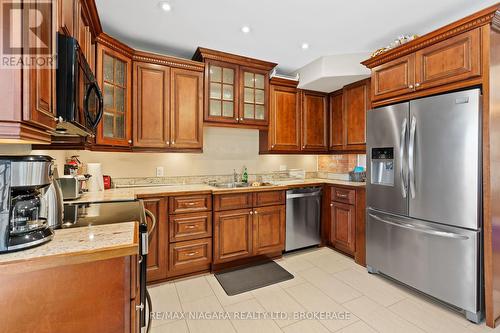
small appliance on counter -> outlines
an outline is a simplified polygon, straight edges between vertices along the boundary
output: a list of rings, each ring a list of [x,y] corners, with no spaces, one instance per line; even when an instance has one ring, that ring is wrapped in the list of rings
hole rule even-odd
[[[149,315],[153,310],[148,291],[146,287],[147,271],[147,259],[149,243],[149,237],[155,229],[156,224],[156,220],[154,216],[151,212],[144,208],[143,201],[134,201],[113,202],[95,203],[66,203],[64,206],[64,220],[61,228],[90,227],[90,226],[110,224],[136,221],[139,222],[139,252],[141,257],[140,264],[140,296],[141,302],[140,307],[140,324],[142,328],[146,328],[146,323],[150,324]]]
[[[48,156],[0,156],[0,253],[11,252],[43,244],[51,240],[54,234],[47,221],[53,216],[49,216],[49,207],[55,203],[51,200],[57,200],[57,196],[45,196],[46,193],[53,181],[53,159]]]
[[[57,183],[58,182],[61,189],[64,200],[72,200],[79,199],[85,190],[85,182],[88,181],[91,176],[89,175],[75,175],[77,176],[70,175],[66,175],[57,179]]]

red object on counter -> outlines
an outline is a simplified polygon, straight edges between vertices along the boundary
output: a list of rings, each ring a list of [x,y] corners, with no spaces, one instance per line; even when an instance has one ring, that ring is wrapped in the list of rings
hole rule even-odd
[[[104,175],[103,177],[104,189],[110,189],[111,187],[111,177],[107,175]]]

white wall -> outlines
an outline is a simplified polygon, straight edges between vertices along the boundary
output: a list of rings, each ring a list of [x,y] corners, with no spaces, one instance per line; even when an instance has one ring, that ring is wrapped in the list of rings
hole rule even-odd
[[[313,155],[258,155],[259,135],[257,130],[236,129],[232,128],[204,127],[204,152],[200,154],[174,153],[128,153],[77,151],[31,151],[29,145],[18,145],[12,146],[0,145],[0,154],[45,154],[56,158],[61,173],[65,158],[74,155],[80,155],[81,161],[85,163],[94,162],[102,163],[104,173],[116,178],[133,177],[154,177],[156,166],[164,166],[165,176],[216,175],[232,173],[234,168],[240,173],[244,164],[250,173],[274,171],[279,170],[281,165],[289,169],[298,168],[308,171],[317,171],[317,156]]]

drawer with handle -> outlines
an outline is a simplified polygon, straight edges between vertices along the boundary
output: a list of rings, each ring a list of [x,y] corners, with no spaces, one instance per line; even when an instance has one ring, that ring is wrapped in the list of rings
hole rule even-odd
[[[179,214],[169,216],[169,238],[170,242],[175,242],[203,238],[212,236],[212,212],[200,212],[202,213]]]
[[[355,195],[356,191],[354,189],[350,189],[337,187],[331,187],[331,200],[333,201],[351,204],[355,204]]]
[[[193,195],[189,196],[181,196],[171,197],[169,200],[169,204],[170,214],[187,213],[193,212],[208,211],[212,209],[212,202],[211,195]]]
[[[169,244],[169,270],[168,275],[171,276],[181,275],[209,269],[212,261],[212,238],[201,239],[181,242],[173,243]]]

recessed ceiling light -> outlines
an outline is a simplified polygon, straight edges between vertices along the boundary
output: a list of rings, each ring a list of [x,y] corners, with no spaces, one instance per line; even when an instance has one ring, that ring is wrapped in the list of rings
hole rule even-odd
[[[307,43],[302,43],[301,47],[304,51],[305,50],[309,49],[309,44]]]
[[[251,30],[249,26],[243,26],[241,29],[242,32],[246,34],[250,33]]]
[[[172,10],[172,6],[170,5],[171,4],[165,1],[163,1],[159,3],[160,8],[164,11],[167,12],[168,12]]]

